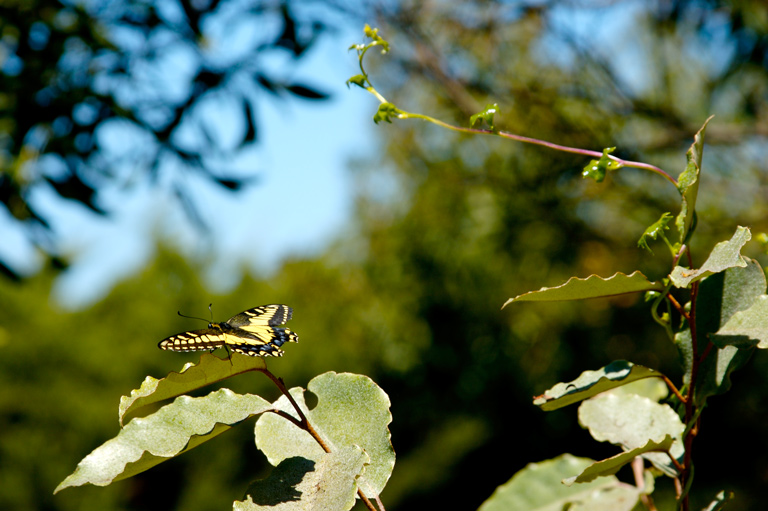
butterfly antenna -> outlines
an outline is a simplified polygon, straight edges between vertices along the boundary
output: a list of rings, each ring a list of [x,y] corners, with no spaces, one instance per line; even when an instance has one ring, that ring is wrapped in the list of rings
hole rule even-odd
[[[210,322],[209,320],[202,318],[192,316],[188,316],[183,314],[179,311],[177,311],[177,314],[182,317],[190,319],[196,319],[201,320],[206,322]]]

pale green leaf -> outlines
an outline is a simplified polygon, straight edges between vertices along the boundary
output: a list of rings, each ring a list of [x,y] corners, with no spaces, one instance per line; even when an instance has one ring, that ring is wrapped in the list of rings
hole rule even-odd
[[[723,347],[727,345],[732,345],[738,348],[756,346],[762,349],[768,348],[768,295],[760,295],[748,309],[734,313],[721,329],[709,337],[717,347]]]
[[[583,402],[580,406],[578,416],[581,425],[589,430],[590,434],[598,441],[606,441],[620,446],[627,451],[645,446],[649,440],[660,442],[669,434],[675,440],[669,452],[680,462],[684,453],[682,438],[684,426],[679,417],[671,407],[665,404],[660,404],[645,397],[634,395],[622,395],[607,393]],[[668,455],[660,453],[649,453],[642,455],[665,473],[672,476],[678,474]]]
[[[727,502],[732,499],[734,495],[733,492],[727,491],[720,491],[716,496],[714,500],[705,508],[701,511],[718,511],[722,510]]]
[[[520,295],[507,301],[502,308],[512,302],[527,301],[552,301],[575,300],[615,296],[629,293],[642,292],[654,290],[659,291],[664,290],[661,284],[649,281],[641,272],[637,271],[628,276],[622,273],[617,273],[607,279],[594,275],[584,278],[573,277],[560,286],[545,288]]]
[[[632,449],[607,459],[596,462],[585,469],[578,475],[563,480],[563,483],[570,486],[575,483],[583,483],[590,482],[599,477],[603,477],[613,475],[624,466],[632,462],[635,457],[646,453],[659,452],[665,452],[669,451],[675,439],[670,435],[666,435],[661,441],[650,440],[643,446]]]
[[[574,503],[567,511],[631,511],[641,509],[637,507],[640,496],[642,492],[635,486],[617,484],[616,486],[591,493],[582,500]]]
[[[632,394],[643,396],[652,400],[658,402],[665,398],[669,395],[669,388],[665,382],[660,378],[651,378],[640,379],[619,387],[614,388],[608,391],[612,393],[621,395]]]
[[[245,372],[266,369],[266,364],[263,358],[235,355],[231,359],[222,359],[209,353],[204,353],[197,364],[186,363],[180,372],[171,372],[165,378],[159,379],[147,376],[139,389],[132,390],[130,396],[121,396],[119,410],[119,420],[121,427],[125,419],[136,415],[136,411],[142,407],[157,403],[195,390]]]
[[[308,411],[304,398],[304,389],[294,388],[289,391],[307,417],[310,423],[329,446],[332,452],[347,446],[358,445],[370,456],[370,463],[360,481],[360,487],[370,498],[382,491],[392,472],[395,460],[388,425],[392,420],[389,397],[369,377],[354,374],[329,372],[318,376],[309,382],[308,388],[317,398],[317,407]],[[255,429],[256,444],[265,454],[271,464],[276,465],[286,458],[298,456],[317,461],[325,453],[311,436],[285,419],[273,414],[266,414],[258,419]],[[274,403],[275,407],[295,416],[296,412],[284,396]]]
[[[217,436],[243,420],[272,408],[269,402],[256,395],[238,395],[228,389],[222,389],[198,398],[182,396],[147,417],[133,419],[114,437],[97,448],[80,462],[75,471],[56,488],[55,493],[70,486],[78,486],[88,483],[101,486],[135,475]]]
[[[712,117],[709,117],[694,137],[694,141],[689,149],[687,153],[687,164],[685,170],[677,177],[678,189],[682,197],[681,206],[681,210],[675,221],[676,226],[680,234],[679,244],[686,243],[694,221],[695,215],[695,206],[697,197],[703,153],[703,139],[706,127]]]
[[[234,511],[263,511],[346,510],[354,507],[357,489],[356,480],[362,473],[370,458],[359,446],[347,446],[333,453],[325,453],[316,461],[300,457],[287,458],[276,466],[268,478],[256,482],[250,486],[243,501],[236,501],[233,506]]]
[[[541,407],[545,411],[551,411],[588,398],[609,390],[646,378],[661,378],[663,375],[655,370],[626,361],[620,360],[612,363],[596,371],[585,371],[576,379],[570,382],[557,384],[543,394],[534,399],[534,404]]]
[[[568,487],[560,482],[564,479],[578,473],[595,462],[587,458],[578,458],[569,454],[565,454],[553,459],[529,464],[517,473],[507,482],[497,488],[489,499],[482,504],[478,511],[505,511],[514,510],[537,511],[562,511],[577,503],[588,502],[597,495],[620,485],[619,480],[612,476],[601,478],[593,482]]]
[[[686,288],[693,282],[712,274],[721,272],[729,268],[736,267],[746,267],[747,263],[740,253],[741,249],[751,238],[751,233],[749,229],[744,227],[739,226],[730,240],[718,243],[713,249],[706,261],[699,269],[690,269],[679,266],[675,267],[670,276],[672,283],[679,288]]]

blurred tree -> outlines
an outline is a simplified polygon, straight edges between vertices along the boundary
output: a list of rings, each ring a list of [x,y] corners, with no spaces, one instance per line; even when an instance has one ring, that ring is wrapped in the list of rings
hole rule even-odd
[[[79,203],[101,216],[108,213],[100,196],[105,190],[125,190],[147,182],[168,188],[200,228],[204,224],[184,183],[188,173],[198,173],[233,192],[255,176],[241,176],[227,169],[227,160],[258,139],[257,108],[260,95],[309,100],[326,100],[327,94],[293,77],[287,66],[304,56],[326,30],[332,7],[323,13],[287,2],[202,0],[60,2],[56,0],[6,1],[0,8],[0,197],[12,221],[23,226],[28,240],[57,261],[56,233],[52,231],[49,214],[34,197],[43,189]],[[233,134],[225,131],[216,118],[223,108],[240,117]],[[0,271],[11,279],[19,276],[8,263],[6,254],[0,253]],[[293,57],[280,67],[273,64],[282,54]]]
[[[393,396],[393,438],[400,458],[384,501],[404,509],[424,507],[472,509],[524,464],[566,451],[595,454],[595,446],[574,448],[584,438],[572,414],[545,416],[530,406],[530,396],[589,367],[596,368],[616,358],[628,358],[678,375],[675,349],[652,321],[645,306],[626,299],[575,304],[514,306],[498,312],[507,297],[564,281],[571,275],[608,274],[640,267],[655,280],[662,277],[660,262],[635,247],[644,228],[677,205],[677,191],[657,176],[632,169],[618,171],[600,185],[579,178],[585,159],[498,139],[464,137],[416,120],[380,126],[388,138],[387,159],[359,172],[359,235],[341,254],[362,267],[369,305],[358,305],[365,347],[376,351],[382,369],[374,378]],[[703,255],[716,242],[730,237],[737,223],[768,231],[766,152],[768,88],[768,9],[763,2],[664,1],[653,2],[407,2],[383,12],[376,24],[392,46],[390,54],[367,61],[373,83],[391,102],[404,109],[464,125],[488,103],[499,103],[498,128],[575,147],[595,149],[616,145],[620,157],[653,163],[676,175],[683,170],[692,136],[710,113],[717,115],[707,132],[703,175],[699,198],[699,236],[693,254]],[[766,497],[762,477],[766,467],[758,456],[725,475],[718,440],[743,426],[726,414],[707,418],[707,433],[698,438],[697,482],[700,489],[726,487],[736,490],[742,510]],[[757,401],[766,378],[751,376],[761,382],[746,393],[745,402]],[[329,325],[349,321],[350,310],[327,314]],[[748,428],[755,433],[764,417]]]

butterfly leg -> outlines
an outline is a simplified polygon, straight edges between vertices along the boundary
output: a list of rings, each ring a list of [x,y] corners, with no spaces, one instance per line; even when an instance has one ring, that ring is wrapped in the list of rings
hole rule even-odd
[[[228,355],[228,360],[229,360],[231,365],[233,365],[232,362],[232,353],[227,345],[226,344],[222,347],[224,347]]]

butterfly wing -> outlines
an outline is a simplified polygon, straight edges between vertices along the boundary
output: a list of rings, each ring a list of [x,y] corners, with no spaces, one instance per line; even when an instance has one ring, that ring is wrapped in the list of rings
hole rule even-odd
[[[288,328],[277,327],[292,318],[292,308],[285,305],[264,305],[247,310],[231,318],[226,322],[221,324],[227,346],[236,352],[251,356],[282,356],[283,352],[280,348],[285,342],[298,342],[298,336]]]
[[[165,350],[186,352],[191,351],[207,350],[210,351],[220,347],[223,347],[226,343],[224,332],[219,328],[214,328],[212,324],[211,328],[193,331],[183,332],[169,337],[161,341],[158,345],[158,347]]]
[[[266,326],[275,327],[283,324],[292,318],[293,309],[285,305],[264,305],[247,310],[229,319],[226,323],[234,327],[242,328],[247,330],[249,326]]]

